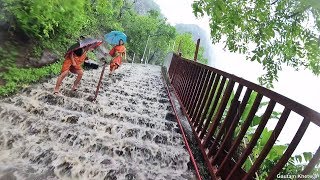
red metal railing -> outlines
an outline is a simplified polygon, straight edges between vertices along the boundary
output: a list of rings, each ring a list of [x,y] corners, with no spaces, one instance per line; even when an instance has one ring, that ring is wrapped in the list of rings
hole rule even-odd
[[[320,126],[320,114],[309,108],[277,93],[233,75],[227,73],[214,68],[191,61],[174,54],[168,72],[170,81],[179,100],[183,110],[189,121],[211,174],[213,178],[220,177],[223,179],[254,179],[261,165],[271,150],[289,117],[290,113],[295,112],[304,118],[291,142],[278,162],[274,162],[274,166],[268,174],[267,179],[275,179],[277,175],[286,164],[298,145],[310,123]],[[243,170],[242,166],[257,145],[260,137],[275,108],[279,103],[283,108],[280,117],[270,137],[257,158],[253,160],[251,168],[247,171]],[[268,99],[266,108],[261,117],[260,122],[257,127],[249,142],[244,145],[243,141],[251,123],[255,117],[260,106],[265,103],[262,99]],[[300,174],[309,174],[319,160],[320,152],[320,146],[306,167]],[[250,98],[253,94],[256,94],[253,102],[246,117],[241,121]]]

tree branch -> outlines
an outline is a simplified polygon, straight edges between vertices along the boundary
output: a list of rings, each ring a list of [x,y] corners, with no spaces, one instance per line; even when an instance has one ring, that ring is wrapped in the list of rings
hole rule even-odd
[[[272,5],[276,4],[276,3],[280,0],[276,0],[269,5]]]
[[[290,19],[296,16],[301,13],[305,12],[307,9],[311,8],[310,4],[309,6],[308,6],[301,11],[297,11],[292,14],[293,15],[288,16],[288,19]]]

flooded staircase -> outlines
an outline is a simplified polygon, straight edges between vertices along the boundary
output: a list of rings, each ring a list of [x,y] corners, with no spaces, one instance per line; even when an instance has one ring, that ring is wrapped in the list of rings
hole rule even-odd
[[[0,179],[120,179],[148,179],[152,180],[187,179],[195,179],[194,173],[191,169],[190,157],[185,148],[182,137],[176,123],[161,75],[161,67],[157,66],[136,64],[124,64],[111,78],[106,71],[96,104],[87,100],[94,92],[102,69],[85,71],[81,84],[77,92],[70,90],[75,77],[71,75],[64,80],[61,90],[61,97],[52,94],[56,78],[25,88],[22,92],[10,97],[0,100]]]

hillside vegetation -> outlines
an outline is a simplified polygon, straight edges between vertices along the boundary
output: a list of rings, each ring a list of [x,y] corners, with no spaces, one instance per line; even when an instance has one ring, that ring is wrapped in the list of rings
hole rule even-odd
[[[102,39],[104,34],[114,30],[122,31],[128,35],[127,50],[130,61],[135,54],[136,63],[142,58],[145,53],[144,60],[152,64],[161,65],[166,54],[174,49],[173,44],[179,44],[178,40],[184,39],[182,47],[187,49],[181,49],[184,57],[192,58],[194,52],[195,44],[190,35],[184,34],[178,34],[175,28],[169,24],[157,10],[151,10],[158,7],[151,3],[147,3],[145,7],[146,12],[140,12],[140,14],[136,11],[137,3],[145,3],[141,1],[121,0],[117,1],[93,0],[95,1],[84,0],[71,0],[67,1],[59,0],[54,1],[28,0],[0,0],[0,35],[3,42],[0,46],[0,96],[8,95],[33,82],[37,82],[42,79],[56,76],[60,71],[60,66],[63,59],[63,55],[68,47],[77,41],[80,35]],[[204,59],[201,51],[199,57],[199,61],[204,63],[208,61]],[[111,48],[106,43],[102,49],[106,49]],[[90,55],[92,59],[96,59],[95,53]],[[47,63],[38,63],[44,61]]]

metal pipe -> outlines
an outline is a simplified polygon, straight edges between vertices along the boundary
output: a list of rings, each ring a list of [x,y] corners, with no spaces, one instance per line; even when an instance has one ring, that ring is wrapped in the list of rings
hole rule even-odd
[[[200,41],[200,37],[197,41],[196,48],[194,56],[194,61],[197,62],[198,53],[199,49]]]
[[[133,56],[132,65],[134,62],[135,56],[135,52]]]
[[[146,50],[147,46],[150,36],[151,35],[149,35],[146,43],[144,51],[143,56],[141,60],[141,62],[143,62]],[[145,63],[146,65],[146,62]]]

